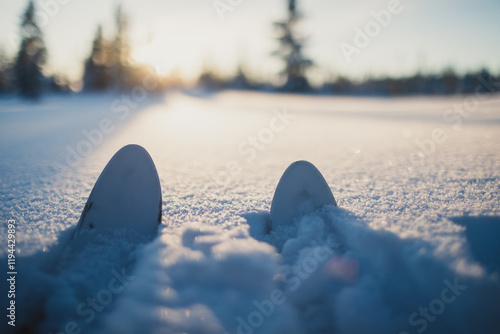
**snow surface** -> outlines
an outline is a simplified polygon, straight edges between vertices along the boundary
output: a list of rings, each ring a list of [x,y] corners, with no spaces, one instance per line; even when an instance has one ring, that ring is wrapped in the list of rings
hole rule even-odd
[[[478,106],[471,97],[385,99],[296,96],[227,92],[203,97],[177,93],[126,103],[119,95],[48,97],[39,105],[0,99],[0,174],[1,242],[6,245],[8,218],[17,219],[17,329],[42,333],[228,333],[495,333],[500,329],[499,225],[500,97],[488,96]],[[76,251],[64,253],[55,268],[46,265],[61,253],[61,245],[73,231],[92,188],[105,165],[117,150],[130,142],[146,147],[156,164],[162,186],[163,214],[159,236],[149,243],[130,231],[117,230],[115,235],[102,235]],[[272,196],[285,167],[297,160],[309,160],[322,172],[340,207],[327,206],[265,234]],[[86,146],[83,132],[98,129],[105,118],[113,124],[95,145]],[[6,280],[2,280],[2,305],[6,305]],[[86,154],[80,158],[67,152],[80,148]],[[2,261],[6,264],[6,247],[1,247]],[[2,332],[11,331],[3,319]]]

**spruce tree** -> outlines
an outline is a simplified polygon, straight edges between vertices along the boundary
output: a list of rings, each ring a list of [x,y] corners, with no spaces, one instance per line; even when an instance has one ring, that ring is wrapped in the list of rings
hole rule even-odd
[[[10,86],[11,84],[10,79],[11,65],[8,58],[3,49],[4,48],[0,48],[0,94],[2,94],[6,93],[10,90]]]
[[[31,0],[27,8],[22,17],[21,28],[21,44],[15,61],[14,70],[15,81],[16,87],[20,95],[24,97],[34,99],[38,98],[42,91],[43,79],[42,67],[46,62],[47,58],[47,54],[43,39],[42,33],[36,21],[36,11],[33,0]]]
[[[115,74],[114,76],[115,82],[120,90],[127,87],[127,69],[129,64],[130,56],[130,47],[128,39],[128,19],[123,10],[121,6],[118,6],[116,10],[115,16],[116,32],[115,38],[113,42],[113,49]]]
[[[92,45],[92,49],[89,58],[85,61],[84,79],[83,77],[85,90],[104,90],[110,86],[110,77],[107,65],[110,56],[108,43],[104,39],[101,26],[99,25]]]
[[[301,18],[301,16],[297,9],[295,0],[288,0],[288,18],[281,22],[277,22],[273,25],[279,30],[280,34],[279,38],[280,48],[272,54],[278,56],[285,62],[284,70],[280,73],[285,76],[285,83],[283,87],[284,91],[299,92],[306,91],[310,89],[309,83],[305,76],[306,70],[314,63],[303,54],[303,49],[305,40],[297,35],[296,31],[296,27]]]

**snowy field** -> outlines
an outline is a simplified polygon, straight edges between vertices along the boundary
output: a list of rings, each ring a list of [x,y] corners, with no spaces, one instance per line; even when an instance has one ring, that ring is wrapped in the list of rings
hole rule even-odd
[[[17,260],[16,297],[16,330],[26,333],[462,333],[498,333],[500,329],[500,177],[500,96],[438,98],[358,98],[275,95],[259,93],[226,92],[212,95],[174,93],[145,99],[114,95],[46,97],[39,105],[7,99],[0,100],[0,163],[1,259],[7,269],[7,220],[16,219]],[[111,156],[121,147],[132,142],[148,149],[158,169],[163,193],[163,220],[157,237],[147,243],[124,231],[92,241],[87,247],[61,257],[59,243],[72,233],[94,183]],[[297,218],[292,226],[284,226],[266,233],[273,192],[286,166],[297,160],[310,160],[323,174],[339,204]],[[6,312],[8,283],[2,278],[2,309]],[[2,333],[12,330],[3,314]]]

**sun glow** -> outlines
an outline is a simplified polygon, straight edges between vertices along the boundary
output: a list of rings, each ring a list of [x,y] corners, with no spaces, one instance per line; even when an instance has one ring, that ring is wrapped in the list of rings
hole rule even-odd
[[[135,62],[148,65],[155,69],[160,75],[170,75],[176,72],[181,72],[183,76],[192,79],[198,75],[203,61],[203,53],[200,49],[200,44],[197,40],[201,36],[194,36],[185,32],[172,33],[172,27],[162,24],[156,24],[152,30],[154,33],[142,31],[142,38],[138,38],[138,43],[135,43],[132,53],[132,58]]]
[[[155,39],[148,43],[138,47],[132,52],[132,57],[135,62],[142,64],[150,65],[158,74],[162,75],[166,75],[170,74],[175,67],[179,65],[179,59],[175,57],[175,53],[169,52],[168,48],[159,38],[155,38]]]

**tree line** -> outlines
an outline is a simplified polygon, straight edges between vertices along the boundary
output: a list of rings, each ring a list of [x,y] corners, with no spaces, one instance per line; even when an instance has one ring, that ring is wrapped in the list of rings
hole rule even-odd
[[[389,77],[369,78],[359,81],[355,81],[339,76],[326,82],[320,87],[312,87],[307,78],[307,71],[316,66],[313,61],[305,56],[303,51],[307,44],[307,38],[300,35],[296,24],[303,18],[297,7],[296,0],[287,0],[287,18],[273,24],[277,32],[277,50],[271,54],[282,60],[283,68],[279,75],[283,84],[276,86],[269,83],[252,80],[243,66],[239,66],[236,74],[229,78],[220,76],[212,67],[206,66],[197,81],[197,87],[210,90],[227,89],[258,90],[309,93],[355,95],[395,96],[402,95],[442,95],[474,93],[479,85],[483,91],[500,92],[500,75],[495,75],[486,69],[460,75],[451,68],[446,69],[440,73],[430,74],[417,73],[410,76],[398,78]],[[128,38],[129,20],[120,5],[115,10],[115,30],[113,38],[107,39],[103,36],[102,26],[98,26],[90,50],[89,56],[85,59],[82,81],[84,91],[129,90],[140,84],[145,74],[154,75],[157,82],[155,90],[161,91],[175,83],[179,86],[180,78],[161,78],[145,65],[134,64],[130,57],[131,50]],[[30,0],[21,18],[20,31],[20,45],[14,60],[10,60],[0,49],[0,94],[16,94],[27,99],[36,99],[44,92],[64,92],[80,89],[72,87],[68,81],[59,76],[47,76],[43,70],[48,58],[42,32],[36,20],[36,9],[33,0]]]
[[[67,92],[72,88],[68,80],[59,76],[49,76],[44,73],[44,67],[47,62],[48,56],[42,32],[37,21],[34,1],[30,0],[26,9],[22,15],[20,29],[20,45],[17,53],[12,61],[0,50],[0,94],[15,94],[28,99],[37,99],[45,92]],[[84,73],[81,81],[85,91],[129,90],[141,83],[145,73],[151,74],[151,70],[145,66],[135,64],[130,61],[130,44],[128,38],[129,21],[121,6],[117,6],[115,13],[115,32],[113,37],[109,39],[104,38],[101,26],[98,26],[88,58],[84,61]],[[162,89],[159,83],[155,89]]]

